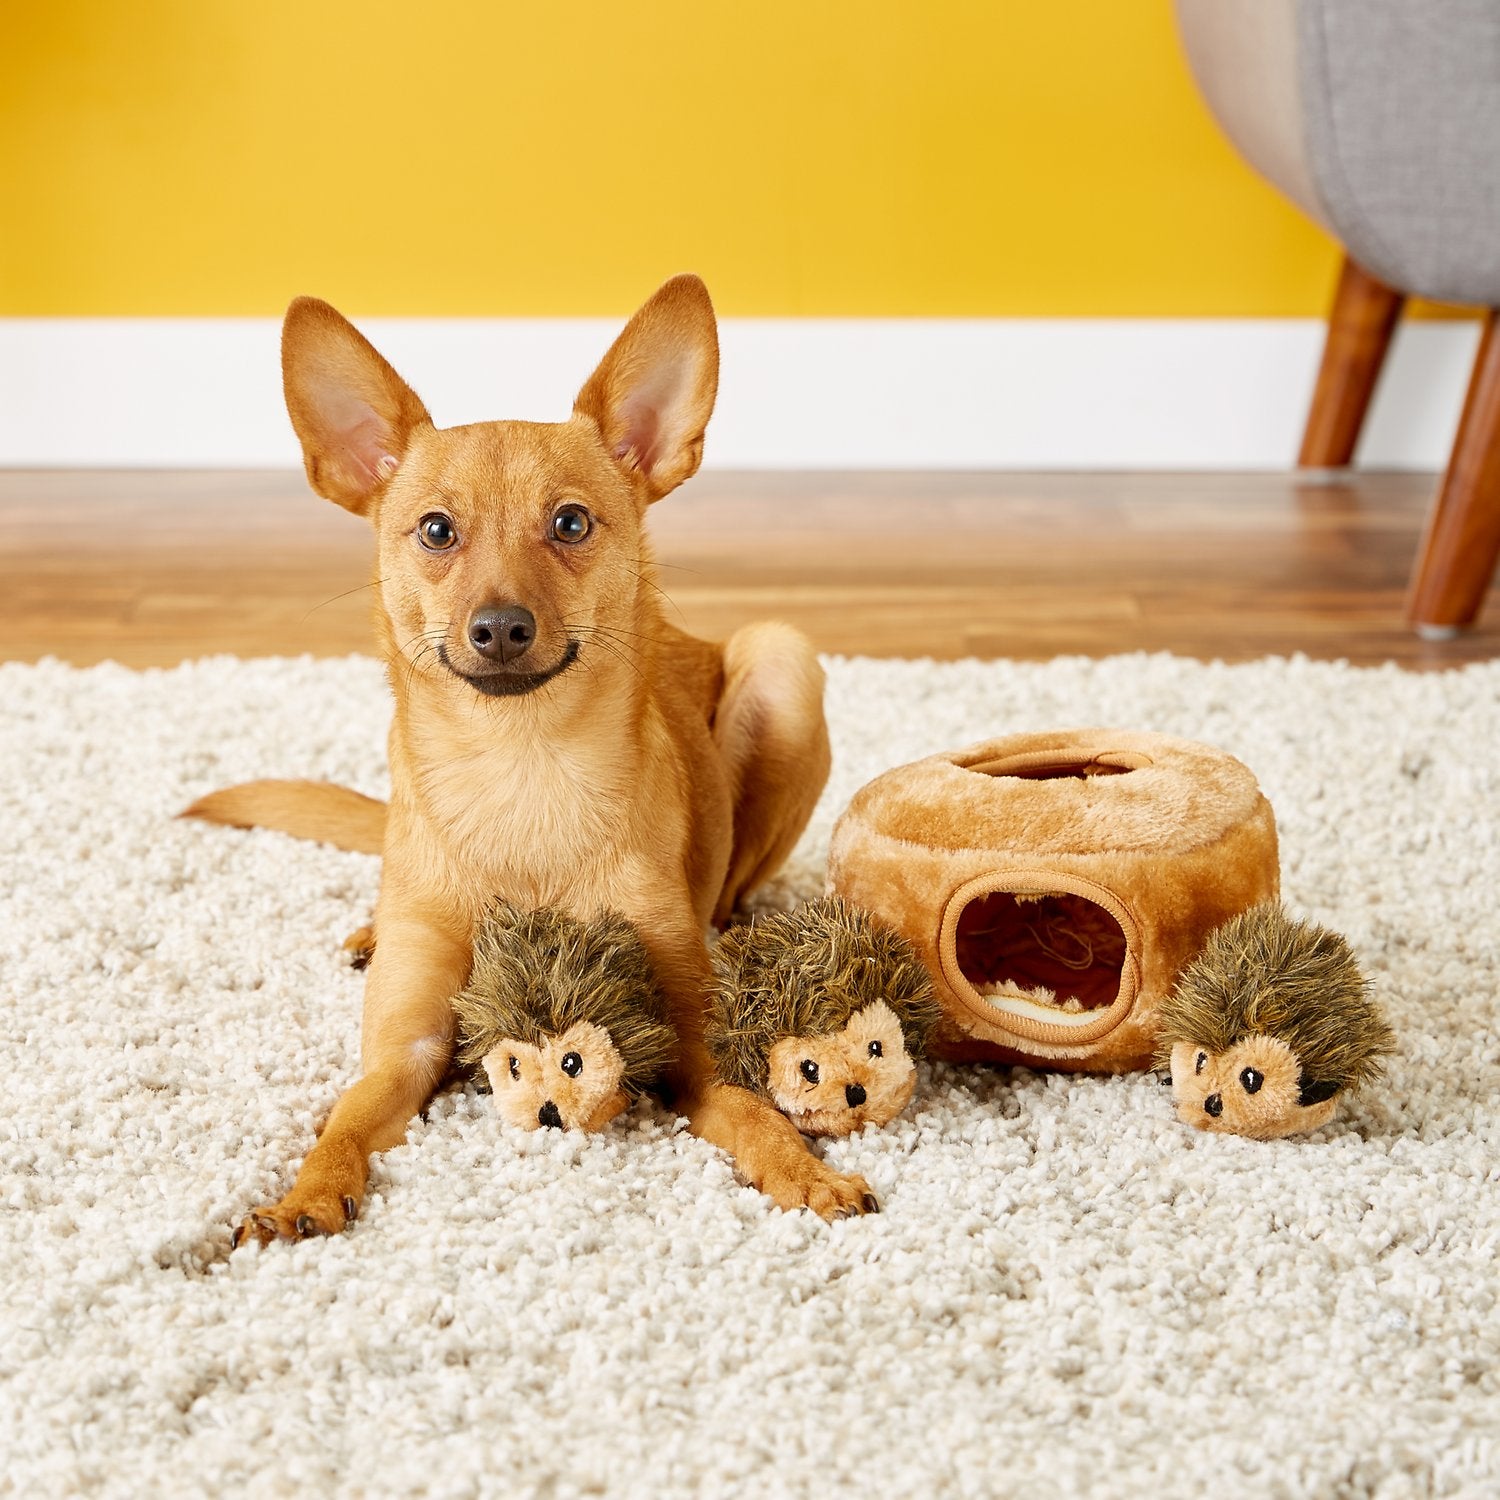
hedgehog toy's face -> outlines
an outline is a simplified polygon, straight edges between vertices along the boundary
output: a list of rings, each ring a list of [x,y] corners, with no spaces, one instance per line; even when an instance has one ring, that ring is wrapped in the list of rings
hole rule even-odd
[[[507,1123],[525,1129],[544,1127],[598,1131],[624,1109],[629,1099],[621,1086],[624,1070],[622,1059],[606,1030],[591,1023],[578,1023],[557,1036],[544,1038],[539,1046],[513,1040],[503,1041],[482,1059],[498,1109]]]
[[[1304,1081],[1296,1053],[1282,1040],[1264,1035],[1245,1036],[1219,1055],[1193,1042],[1178,1042],[1171,1051],[1170,1062],[1174,1101],[1181,1121],[1197,1128],[1265,1140],[1314,1129],[1329,1121],[1337,1106],[1337,1095],[1327,1086]]]
[[[783,1037],[770,1049],[767,1087],[779,1108],[805,1135],[846,1135],[868,1124],[883,1125],[902,1111],[913,1093],[916,1069],[906,1050],[901,1026],[894,1012],[883,1001],[876,1001],[855,1012],[842,1029],[827,1034]]]

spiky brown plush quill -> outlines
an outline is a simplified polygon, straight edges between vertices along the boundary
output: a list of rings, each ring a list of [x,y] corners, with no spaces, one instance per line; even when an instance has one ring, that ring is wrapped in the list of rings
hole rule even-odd
[[[612,912],[585,923],[554,909],[524,911],[506,902],[497,902],[481,925],[475,943],[469,984],[453,1000],[459,1028],[459,1060],[473,1066],[509,1038],[533,1045],[588,1021],[606,1030],[625,1064],[621,1086],[631,1099],[653,1084],[674,1055],[675,1037],[644,946],[634,925]]]
[[[883,1000],[898,1018],[908,1054],[919,1057],[941,1013],[927,970],[910,944],[897,932],[839,897],[812,900],[796,911],[765,916],[723,935],[713,958],[717,984],[710,1003],[704,1036],[723,1081],[764,1094],[770,1050],[780,1037],[827,1035],[843,1028],[853,1014],[877,999]]]
[[[1173,1045],[1186,1041],[1220,1054],[1248,1035],[1266,1035],[1286,1043],[1296,1055],[1305,1078],[1342,1090],[1366,1085],[1381,1074],[1381,1058],[1395,1050],[1395,1037],[1370,995],[1368,985],[1346,940],[1336,932],[1294,917],[1276,902],[1252,907],[1216,930],[1162,1006],[1156,1066],[1169,1067]]]

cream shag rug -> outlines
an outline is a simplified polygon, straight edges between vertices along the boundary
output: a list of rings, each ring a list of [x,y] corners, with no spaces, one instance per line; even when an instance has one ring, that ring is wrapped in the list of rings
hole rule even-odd
[[[831,663],[834,781],[772,904],[817,892],[831,821],[858,784],[893,764],[1002,731],[1090,723],[1148,727],[1215,741],[1251,764],[1279,812],[1289,902],[1350,935],[1402,1039],[1387,1085],[1311,1138],[1267,1144],[1195,1133],[1176,1123],[1158,1081],[926,1067],[910,1112],[887,1129],[824,1148],[872,1181],[885,1213],[835,1225],[775,1212],[660,1109],[644,1103],[601,1136],[510,1133],[474,1093],[448,1093],[376,1167],[361,1222],[342,1238],[228,1255],[229,1221],[283,1187],[355,1063],[361,986],[338,945],[372,910],[377,862],[265,833],[240,834],[171,820],[194,794],[254,775],[312,775],[382,793],[385,687],[373,661],[204,661],[168,672],[0,666],[0,1046],[0,1491],[21,1494],[841,1495],[1472,1496],[1500,1494],[1500,1043],[1500,841],[1500,663],[1427,677],[1282,660],[1228,668],[1139,655],[1096,663]]]

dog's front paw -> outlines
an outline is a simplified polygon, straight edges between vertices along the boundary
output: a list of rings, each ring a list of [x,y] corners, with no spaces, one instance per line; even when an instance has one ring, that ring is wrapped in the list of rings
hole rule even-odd
[[[866,1180],[857,1175],[837,1172],[813,1155],[800,1132],[768,1099],[736,1086],[715,1083],[690,1103],[687,1117],[696,1134],[730,1151],[743,1178],[772,1199],[783,1210],[806,1208],[828,1221],[879,1212],[879,1205]]]
[[[358,1216],[358,1202],[352,1195],[305,1194],[295,1190],[278,1204],[255,1209],[236,1227],[231,1236],[231,1249],[251,1241],[266,1245],[278,1240],[294,1241],[339,1233],[351,1225]]]
[[[777,1164],[756,1185],[784,1210],[807,1208],[829,1221],[880,1212],[879,1204],[865,1179],[857,1174],[840,1174],[807,1152],[803,1152],[800,1158]]]
[[[372,926],[366,925],[360,927],[343,942],[342,949],[350,955],[348,961],[351,968],[358,970],[366,969],[374,955],[375,945],[375,932]]]

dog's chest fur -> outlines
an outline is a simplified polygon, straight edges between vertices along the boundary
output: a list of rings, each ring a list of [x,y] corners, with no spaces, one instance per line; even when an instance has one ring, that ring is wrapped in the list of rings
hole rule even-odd
[[[642,846],[655,846],[670,865],[686,832],[653,795],[652,771],[605,736],[588,736],[576,741],[563,736],[544,742],[506,739],[502,732],[486,742],[450,745],[440,758],[425,754],[404,766],[437,876],[453,891],[482,905],[498,895],[526,907],[557,905],[581,914],[610,907],[627,910],[639,896],[630,875]],[[662,826],[651,826],[653,802]]]

